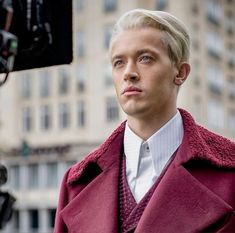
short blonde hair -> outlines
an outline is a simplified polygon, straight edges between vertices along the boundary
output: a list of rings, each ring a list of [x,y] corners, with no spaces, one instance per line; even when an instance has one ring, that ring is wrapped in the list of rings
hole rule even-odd
[[[111,49],[113,41],[116,35],[125,30],[138,29],[149,27],[155,28],[162,31],[164,34],[163,42],[166,44],[168,51],[169,56],[172,61],[176,64],[184,61],[188,62],[189,58],[190,44],[190,38],[186,28],[184,24],[178,19],[174,16],[169,13],[161,11],[153,11],[142,9],[135,9],[125,13],[125,14],[121,16],[114,26],[112,35],[110,43],[110,49]]]

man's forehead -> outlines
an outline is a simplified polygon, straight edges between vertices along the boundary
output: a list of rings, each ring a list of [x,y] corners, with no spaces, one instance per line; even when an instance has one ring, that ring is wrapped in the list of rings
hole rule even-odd
[[[164,37],[162,31],[152,28],[141,28],[143,29],[126,30],[121,32],[113,38],[110,51],[111,57],[127,53],[129,51],[136,52],[134,53],[139,53],[144,51],[148,51],[162,49],[166,49],[166,44],[164,41]]]

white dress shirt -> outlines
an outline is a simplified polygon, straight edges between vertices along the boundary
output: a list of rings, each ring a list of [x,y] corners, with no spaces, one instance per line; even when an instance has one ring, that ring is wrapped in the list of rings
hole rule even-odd
[[[183,138],[183,124],[181,116],[178,110],[176,115],[171,119],[155,133],[146,141],[137,136],[129,127],[127,121],[124,136],[124,152],[126,156],[126,170],[127,180],[132,193],[137,203],[141,200],[155,182],[163,170],[169,160],[181,143]]]

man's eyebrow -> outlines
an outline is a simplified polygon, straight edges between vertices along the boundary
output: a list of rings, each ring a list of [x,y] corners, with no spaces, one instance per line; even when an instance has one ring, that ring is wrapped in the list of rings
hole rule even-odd
[[[137,56],[138,56],[145,53],[149,53],[153,54],[157,56],[159,55],[159,51],[157,50],[147,49],[149,48],[146,48],[138,50],[135,52]],[[121,59],[125,56],[122,54],[117,54],[112,57],[111,58],[111,62],[112,62],[117,59]]]
[[[160,53],[157,51],[146,48],[145,49],[141,49],[137,51],[137,55],[140,55],[146,53],[150,53],[156,55],[157,55]]]
[[[112,62],[117,59],[120,59],[124,57],[124,55],[118,54],[116,56],[115,54],[112,58],[111,56],[111,62]]]

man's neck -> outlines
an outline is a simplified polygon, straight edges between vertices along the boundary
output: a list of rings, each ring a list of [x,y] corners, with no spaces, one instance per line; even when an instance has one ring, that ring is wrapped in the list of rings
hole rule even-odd
[[[138,118],[130,116],[127,117],[128,124],[131,130],[137,135],[145,141],[149,138],[156,132],[172,118],[174,117],[177,112],[177,109],[174,109],[174,111],[171,111],[167,113],[162,113],[158,115],[151,116],[147,118],[147,117]]]

